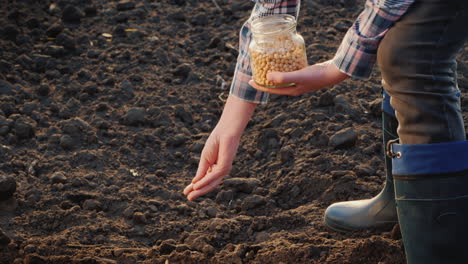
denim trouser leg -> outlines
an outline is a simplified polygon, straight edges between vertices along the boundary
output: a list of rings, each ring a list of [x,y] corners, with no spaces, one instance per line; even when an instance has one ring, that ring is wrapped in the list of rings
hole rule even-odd
[[[465,140],[465,135],[460,103],[460,92],[457,85],[456,76],[456,63],[455,56],[463,45],[468,33],[468,0],[418,0],[411,6],[407,12],[387,33],[381,43],[378,52],[378,63],[382,73],[384,89],[392,96],[391,105],[395,110],[399,125],[398,132],[401,144],[423,144]]]
[[[468,242],[468,151],[460,104],[460,92],[457,86],[456,75],[456,55],[463,45],[468,34],[468,0],[417,0],[408,11],[387,33],[379,46],[378,61],[382,74],[384,88],[391,97],[390,103],[394,110],[399,124],[397,130],[401,144],[392,144],[389,148],[392,159],[397,212],[408,264],[449,264],[468,263],[468,252],[466,248]]]

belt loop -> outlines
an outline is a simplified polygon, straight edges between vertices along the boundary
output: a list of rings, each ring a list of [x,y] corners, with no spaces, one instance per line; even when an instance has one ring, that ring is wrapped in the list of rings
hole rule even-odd
[[[389,158],[393,158],[392,159],[396,157],[397,158],[401,158],[401,152],[394,153],[392,148],[392,144],[397,143],[399,142],[399,138],[391,140],[390,139],[387,143],[386,148],[387,149],[386,154]]]

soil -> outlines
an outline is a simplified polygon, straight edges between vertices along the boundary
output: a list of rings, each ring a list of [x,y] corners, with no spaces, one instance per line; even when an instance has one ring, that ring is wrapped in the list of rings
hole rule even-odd
[[[370,198],[380,191],[385,181],[380,116],[380,73],[376,70],[369,81],[348,80],[332,88],[296,97],[272,96],[270,103],[258,107],[244,134],[232,172],[217,190],[193,202],[187,201],[181,192],[194,175],[203,144],[219,118],[235,67],[239,29],[248,16],[254,3],[244,0],[173,0],[124,2],[97,0],[20,1],[2,0],[0,10],[0,181],[0,263],[320,263],[406,263],[398,226],[352,233],[337,233],[326,228],[322,222],[324,210],[335,201]],[[331,59],[345,32],[361,9],[364,1],[344,0],[305,1],[301,13],[299,30],[306,40],[309,64]],[[459,56],[459,82],[464,102],[464,118],[468,121],[468,49],[466,45]]]

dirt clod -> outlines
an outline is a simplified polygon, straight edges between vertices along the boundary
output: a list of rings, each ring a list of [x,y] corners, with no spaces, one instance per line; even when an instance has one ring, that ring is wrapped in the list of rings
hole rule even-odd
[[[9,199],[13,195],[16,190],[17,186],[15,179],[13,177],[9,176],[0,175],[0,200],[4,200]]]

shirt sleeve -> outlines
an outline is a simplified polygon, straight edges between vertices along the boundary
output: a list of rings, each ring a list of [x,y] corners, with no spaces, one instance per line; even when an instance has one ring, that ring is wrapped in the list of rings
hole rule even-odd
[[[248,82],[252,77],[252,73],[250,63],[250,58],[248,49],[252,38],[251,29],[251,21],[256,18],[276,14],[289,14],[297,17],[299,10],[299,0],[254,0],[255,4],[250,18],[245,22],[240,31],[239,44],[239,54],[232,83],[230,89],[230,94],[246,101],[263,104],[268,102],[269,93],[259,91],[249,85]]]
[[[393,25],[399,19],[404,15],[409,7],[415,0],[367,0],[363,11],[347,32],[333,59],[334,64],[338,67],[340,71],[358,79],[365,79],[369,78],[376,60],[378,45],[386,33]]]

